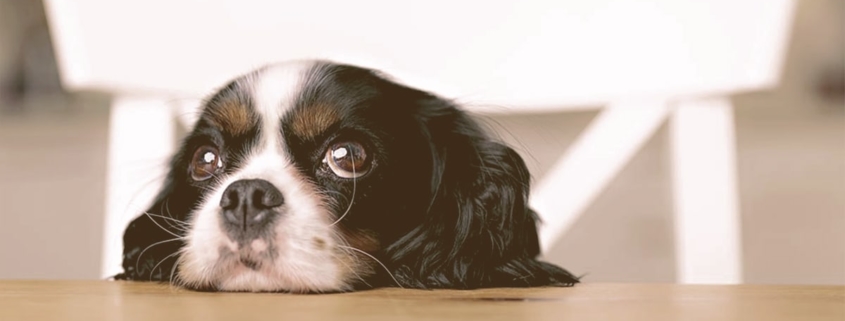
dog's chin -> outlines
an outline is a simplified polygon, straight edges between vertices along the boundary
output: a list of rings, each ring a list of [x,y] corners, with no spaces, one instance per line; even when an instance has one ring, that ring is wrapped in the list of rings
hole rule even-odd
[[[257,269],[250,265],[256,263],[233,262],[230,267],[221,273],[221,279],[216,287],[217,290],[231,292],[281,292],[298,293],[329,292],[338,291],[345,287],[341,286],[340,282],[332,281],[328,278],[313,280],[305,280],[305,278],[298,278],[296,274],[288,272],[286,273],[280,273],[272,268],[261,268]]]
[[[213,266],[213,270],[205,269],[195,269],[187,264],[181,265],[178,274],[178,280],[185,287],[196,290],[235,292],[275,292],[298,293],[321,293],[346,291],[349,287],[345,281],[346,276],[333,268],[305,269],[265,259],[251,259],[232,256],[217,261]]]
[[[245,292],[267,292],[318,293],[341,291],[345,290],[350,277],[354,278],[353,269],[359,266],[362,262],[350,253],[338,250],[334,240],[321,233],[316,233],[317,228],[307,229],[310,233],[295,229],[289,219],[281,219],[276,227],[275,236],[258,238],[248,241],[236,242],[223,231],[217,228],[200,229],[196,227],[189,235],[187,245],[184,249],[177,265],[178,282],[189,288],[222,291]],[[211,219],[212,227],[217,220]]]

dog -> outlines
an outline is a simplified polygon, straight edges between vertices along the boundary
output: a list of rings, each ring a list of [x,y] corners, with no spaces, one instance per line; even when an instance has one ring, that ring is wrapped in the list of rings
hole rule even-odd
[[[168,281],[185,288],[202,291],[318,293],[344,292],[381,287],[428,289],[473,289],[495,287],[573,286],[580,280],[563,268],[537,259],[540,249],[537,232],[538,216],[527,204],[530,175],[518,152],[494,139],[456,102],[404,85],[378,70],[326,60],[302,60],[271,64],[236,78],[205,100],[197,122],[171,160],[166,180],[150,208],[128,224],[124,234],[123,271],[115,280]]]

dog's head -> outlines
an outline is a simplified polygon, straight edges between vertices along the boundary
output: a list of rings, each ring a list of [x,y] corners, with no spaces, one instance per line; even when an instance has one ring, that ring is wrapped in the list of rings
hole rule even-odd
[[[172,161],[166,184],[151,208],[129,225],[124,236],[124,273],[117,278],[139,280],[173,280],[189,288],[228,291],[270,291],[315,292],[344,291],[365,287],[398,285],[419,288],[471,288],[497,286],[569,285],[578,281],[567,271],[535,259],[539,252],[535,215],[526,205],[530,177],[520,156],[512,149],[488,137],[471,118],[448,100],[393,82],[373,70],[323,61],[300,61],[269,66],[236,79],[205,101],[199,120]]]

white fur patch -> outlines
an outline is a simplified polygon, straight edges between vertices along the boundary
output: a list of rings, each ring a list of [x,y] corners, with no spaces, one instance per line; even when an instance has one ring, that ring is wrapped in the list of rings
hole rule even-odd
[[[295,292],[341,290],[345,288],[348,269],[344,267],[337,254],[331,212],[323,206],[323,202],[313,186],[293,165],[286,152],[280,126],[281,118],[293,107],[294,97],[302,90],[304,76],[311,64],[299,62],[275,66],[265,69],[247,82],[253,91],[247,94],[252,96],[257,114],[261,119],[261,136],[258,143],[249,150],[242,168],[222,179],[192,216],[191,227],[180,263],[179,278],[188,285],[213,286],[220,290],[261,291],[282,290]],[[275,235],[272,240],[256,240],[240,247],[250,248],[255,252],[274,251],[272,261],[264,261],[256,271],[240,264],[233,247],[237,247],[221,228],[219,203],[225,189],[232,183],[243,179],[263,179],[273,184],[283,194],[285,201],[273,228]],[[316,237],[326,241],[323,249],[316,249],[313,241]]]

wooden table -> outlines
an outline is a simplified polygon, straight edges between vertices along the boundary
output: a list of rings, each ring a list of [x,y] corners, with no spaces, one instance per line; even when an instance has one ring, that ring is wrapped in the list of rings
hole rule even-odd
[[[308,295],[232,293],[198,293],[158,284],[97,281],[0,281],[0,320],[156,320],[396,320],[678,320],[790,320],[801,321],[824,320],[845,320],[845,286],[768,286],[746,285],[735,286],[640,284],[586,284],[571,288],[495,289],[472,291],[433,291],[385,289],[343,294]]]

